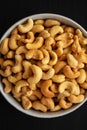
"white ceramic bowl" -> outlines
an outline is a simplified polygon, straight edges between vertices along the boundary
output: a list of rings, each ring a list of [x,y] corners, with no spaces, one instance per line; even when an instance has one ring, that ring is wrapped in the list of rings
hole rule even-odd
[[[57,112],[51,112],[43,113],[38,111],[32,110],[24,110],[18,102],[9,94],[4,93],[1,81],[0,84],[0,89],[1,93],[8,102],[18,110],[28,115],[41,118],[51,118],[56,117],[63,116],[72,112],[77,109],[84,104],[87,100],[87,94],[86,92],[85,99],[82,103],[75,105],[69,109],[65,110],[61,110]],[[10,33],[17,25],[22,23],[28,19],[28,18],[32,18],[33,20],[38,19],[43,19],[50,18],[59,20],[61,22],[66,24],[67,25],[73,26],[75,28],[79,28],[87,38],[87,34],[86,30],[77,23],[71,19],[61,15],[48,13],[43,13],[45,14],[38,14],[30,16],[27,17],[22,19],[17,22],[6,31],[2,37],[0,42],[6,37],[10,34]]]

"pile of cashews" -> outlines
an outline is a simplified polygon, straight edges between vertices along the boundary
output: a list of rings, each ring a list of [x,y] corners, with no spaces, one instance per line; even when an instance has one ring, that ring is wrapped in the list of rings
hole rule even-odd
[[[11,33],[8,37],[4,38],[0,45],[0,55],[1,53],[0,62],[0,74],[2,78],[3,88],[4,92],[12,95],[21,105],[24,109],[32,109],[44,112],[50,111],[58,111],[62,109],[68,109],[74,105],[75,104],[81,103],[84,99],[87,88],[87,39],[80,30],[64,24],[57,20],[53,19],[40,19],[36,20],[28,19],[28,20],[14,28]]]

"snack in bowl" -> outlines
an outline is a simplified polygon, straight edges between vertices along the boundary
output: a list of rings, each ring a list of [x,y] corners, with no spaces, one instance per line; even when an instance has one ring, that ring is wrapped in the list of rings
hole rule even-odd
[[[0,61],[0,68],[1,82],[3,83],[1,91],[11,96],[22,108],[23,112],[28,110],[30,111],[34,110],[35,112],[48,113],[59,112],[69,110],[73,108],[73,107],[86,101],[87,85],[87,50],[86,52],[87,46],[87,38],[79,27],[77,28],[72,25],[70,25],[66,22],[65,24],[61,19],[55,18],[58,16],[52,17],[45,15],[49,17],[39,18],[39,17],[34,19],[33,17],[27,18],[20,22],[12,28],[8,35],[4,36],[1,41],[0,48],[0,52],[1,56]],[[58,116],[55,115],[51,117]],[[33,114],[28,113],[31,115]],[[50,117],[52,116],[47,116]]]

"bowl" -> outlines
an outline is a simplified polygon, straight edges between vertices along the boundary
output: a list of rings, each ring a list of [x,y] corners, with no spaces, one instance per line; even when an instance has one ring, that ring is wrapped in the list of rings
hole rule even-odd
[[[10,94],[6,94],[3,90],[2,84],[0,81],[0,91],[4,98],[15,108],[23,113],[24,113],[31,116],[41,118],[51,118],[63,116],[72,112],[76,110],[84,104],[87,100],[87,92],[86,92],[84,101],[78,104],[73,106],[70,108],[66,110],[62,110],[54,112],[48,112],[44,113],[39,111],[31,110],[33,109],[28,110],[24,110],[21,106]],[[18,25],[24,22],[28,19],[30,18],[34,20],[39,19],[45,19],[49,18],[52,19],[56,19],[63,23],[67,25],[69,25],[75,28],[79,28],[83,33],[85,37],[86,36],[87,38],[87,33],[85,29],[80,25],[76,22],[69,18],[61,15],[48,13],[44,13],[40,14],[36,14],[31,16],[29,16],[20,20],[14,24],[6,31],[2,37],[0,42],[6,37],[7,37],[14,28]]]

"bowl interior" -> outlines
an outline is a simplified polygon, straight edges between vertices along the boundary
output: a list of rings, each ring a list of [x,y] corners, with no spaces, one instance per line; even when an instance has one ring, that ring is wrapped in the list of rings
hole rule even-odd
[[[9,94],[4,93],[1,81],[0,84],[0,90],[5,99],[13,106],[18,110],[28,115],[35,116],[33,117],[48,118],[57,117],[65,115],[72,112],[78,108],[82,105],[87,101],[87,93],[86,91],[85,99],[82,103],[75,105],[69,109],[65,110],[61,110],[57,112],[50,112],[44,113],[37,111],[30,109],[32,110],[24,110],[18,102]],[[87,34],[86,30],[77,23],[69,18],[67,18],[67,17],[56,14],[52,14],[47,13],[43,14],[38,14],[26,17],[27,18],[24,18],[21,20],[17,22],[8,29],[3,36],[2,35],[1,41],[10,34],[10,33],[17,25],[22,23],[28,19],[28,18],[32,18],[33,20],[38,19],[45,19],[49,18],[56,19],[63,23],[67,25],[69,25],[75,28],[79,28],[83,33],[85,37],[86,36],[87,38]]]

